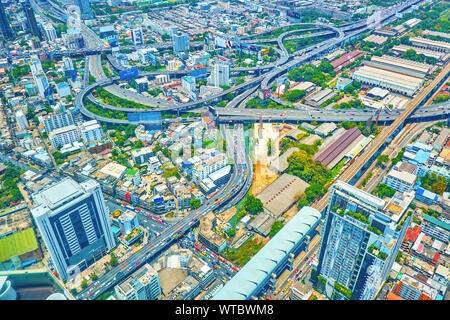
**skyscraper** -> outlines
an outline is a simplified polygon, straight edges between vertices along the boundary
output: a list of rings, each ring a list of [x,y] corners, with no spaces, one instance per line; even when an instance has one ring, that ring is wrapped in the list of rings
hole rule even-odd
[[[34,12],[29,1],[30,0],[25,0],[27,1],[22,2],[22,8],[24,12],[28,29],[31,31],[31,34],[38,37],[40,41],[44,41],[43,40],[42,34],[37,25],[37,23],[35,17]]]
[[[4,7],[1,1],[1,0],[0,1],[0,30],[2,34],[2,36],[6,39],[12,38],[13,37],[13,33],[10,26]]]
[[[46,37],[48,41],[56,41],[57,37],[57,34],[55,29],[51,23],[47,23],[43,25],[44,32]]]
[[[190,45],[189,40],[189,35],[185,33],[177,32],[175,33],[174,33],[172,37],[173,43],[173,49],[174,53],[184,52],[185,51],[189,50]]]
[[[65,280],[77,269],[83,270],[115,246],[115,241],[111,230],[108,212],[100,186],[95,180],[88,180],[80,184],[69,178],[65,178],[59,182],[32,196],[35,206],[31,209],[31,213],[42,236],[46,247],[61,278]]]
[[[92,19],[93,19],[94,15],[90,7],[90,5],[89,0],[75,0],[75,5],[77,5],[80,9],[81,19],[85,20]]]
[[[329,202],[326,213],[326,220],[321,230],[321,245],[318,268],[319,282],[324,285],[327,296],[336,299],[370,300],[374,299],[390,271],[410,221],[411,217],[406,215],[407,208],[413,197],[402,200],[394,198],[387,202],[348,184],[338,180],[332,187]],[[402,227],[399,223],[402,219],[407,219]],[[393,210],[394,206],[402,210]]]

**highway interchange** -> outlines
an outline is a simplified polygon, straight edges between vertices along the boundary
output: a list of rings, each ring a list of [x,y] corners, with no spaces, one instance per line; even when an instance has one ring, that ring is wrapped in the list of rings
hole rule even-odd
[[[282,43],[283,38],[292,34],[288,32],[282,35],[281,42],[277,41],[281,50],[280,59],[271,66],[262,67],[261,71],[272,69],[239,86],[230,89],[212,98],[178,105],[166,105],[159,107],[157,111],[176,110],[186,111],[195,109],[207,102],[215,100],[230,92],[236,93],[236,97],[224,108],[217,111],[219,121],[237,121],[234,126],[232,137],[227,133],[226,126],[222,124],[221,129],[227,140],[232,139],[234,148],[233,156],[235,167],[229,180],[214,196],[204,202],[201,207],[162,232],[149,243],[98,279],[95,283],[86,287],[77,295],[77,299],[94,299],[124,279],[145,261],[151,262],[176,239],[193,228],[206,213],[225,210],[240,201],[249,190],[253,177],[252,167],[245,146],[242,121],[255,121],[262,117],[263,121],[290,120],[302,121],[306,120],[327,121],[336,121],[349,120],[349,111],[321,110],[320,113],[310,110],[244,110],[242,102],[255,92],[256,88],[268,89],[270,84],[273,80],[291,69],[321,56],[345,41],[360,34],[368,29],[367,22],[363,21],[339,28],[329,27],[336,32],[337,38],[326,40],[319,44],[304,50],[299,54],[289,55]],[[84,100],[94,88],[113,84],[116,79],[105,79],[101,66],[101,60],[99,55],[92,55],[87,61],[87,70],[94,73],[99,81],[85,88],[76,98],[76,104],[85,116],[103,121],[121,124],[128,121],[100,117],[89,112],[84,105]],[[344,178],[348,180],[360,170],[365,161],[368,161],[392,133],[399,126],[417,109],[418,105],[411,104],[405,113],[400,112],[382,113],[380,118],[389,121],[394,121],[393,129],[384,131],[376,138],[377,142],[361,160],[354,163],[354,169],[345,171]],[[381,22],[386,23],[395,19],[395,13],[407,10],[412,5],[422,1],[413,1],[408,3],[394,6],[391,10],[383,12]],[[371,117],[370,113],[358,110],[350,110],[355,121],[363,121]],[[90,29],[83,25],[83,32],[92,39],[92,44],[98,43],[98,38]],[[424,113],[442,112],[441,106],[432,106],[420,111]],[[323,210],[326,205],[326,197],[316,205],[319,210]],[[448,105],[444,105],[444,111],[448,112]],[[128,100],[133,100],[134,96],[127,96]],[[423,97],[430,92],[424,90]],[[448,77],[448,65],[445,71]],[[424,100],[420,98],[419,105]]]

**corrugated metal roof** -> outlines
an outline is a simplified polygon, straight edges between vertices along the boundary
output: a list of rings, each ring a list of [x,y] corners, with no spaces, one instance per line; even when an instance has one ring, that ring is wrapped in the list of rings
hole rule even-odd
[[[260,251],[213,297],[213,300],[238,300],[249,299],[255,290],[274,270],[281,261],[306,234],[310,231],[312,226],[319,220],[321,216],[320,212],[313,208],[309,207],[303,207]]]

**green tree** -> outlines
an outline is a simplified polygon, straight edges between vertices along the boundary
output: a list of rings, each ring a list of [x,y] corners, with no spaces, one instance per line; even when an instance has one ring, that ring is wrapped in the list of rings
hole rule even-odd
[[[195,198],[190,200],[190,205],[191,209],[195,209],[194,210],[199,208],[201,203],[202,202],[198,199]]]
[[[271,229],[269,233],[269,236],[272,237],[280,230],[283,228],[283,223],[280,221],[275,221],[273,225],[272,224]]]
[[[247,195],[244,205],[245,209],[252,214],[256,214],[262,212],[263,210],[263,205],[260,199],[257,198],[251,195]]]

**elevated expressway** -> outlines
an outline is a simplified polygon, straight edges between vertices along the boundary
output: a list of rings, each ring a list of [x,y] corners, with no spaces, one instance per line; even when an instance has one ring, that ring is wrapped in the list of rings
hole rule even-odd
[[[77,299],[94,299],[124,279],[146,261],[150,262],[166,248],[170,246],[172,241],[188,231],[208,212],[222,210],[240,200],[246,193],[251,184],[251,169],[250,160],[243,145],[243,124],[237,123],[233,135],[236,149],[233,153],[234,161],[237,165],[228,183],[215,194],[212,198],[205,201],[199,209],[191,213],[177,224],[168,228],[156,238],[150,241],[140,250],[136,252],[105,274],[100,276],[95,283],[87,286],[77,295]],[[353,176],[357,174],[363,165],[371,159],[385,142],[404,122],[429,95],[437,85],[448,77],[449,66],[444,70],[422,94],[411,102],[403,113],[397,114],[397,118],[391,126],[382,131],[369,147],[369,150],[362,155],[345,171],[341,177],[344,181],[350,181]],[[238,112],[237,116],[250,112],[247,116],[254,117],[255,111],[240,110],[236,111],[235,107],[237,107],[252,94],[259,84],[266,79],[265,75],[252,79],[254,85],[247,86],[241,85],[242,92],[221,111],[214,109],[218,114],[218,120],[225,116],[235,117],[231,112]],[[111,84],[113,79],[104,79],[88,87],[76,97],[76,103],[83,114],[101,121],[125,124],[129,121],[104,118],[89,113],[84,107],[83,99],[96,87]],[[321,211],[326,207],[328,194],[314,206]],[[177,109],[187,110],[200,107],[200,103],[192,105],[187,104]],[[282,113],[299,112],[306,112],[301,110],[283,110]],[[263,112],[282,112],[279,110],[267,110]],[[337,41],[333,41],[330,46],[336,45]],[[289,59],[286,54],[284,63]],[[237,91],[237,87],[228,92]],[[298,117],[299,113],[292,116]],[[283,72],[287,69],[283,66]],[[242,123],[242,119],[236,121]],[[435,109],[440,107],[431,106]],[[92,55],[89,59],[96,57]],[[339,36],[340,40],[344,37]],[[314,118],[317,122],[319,119]],[[228,112],[228,115],[223,114]]]

